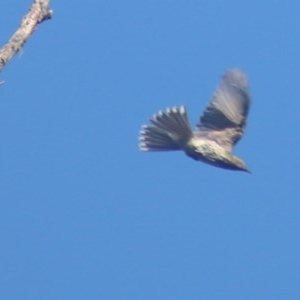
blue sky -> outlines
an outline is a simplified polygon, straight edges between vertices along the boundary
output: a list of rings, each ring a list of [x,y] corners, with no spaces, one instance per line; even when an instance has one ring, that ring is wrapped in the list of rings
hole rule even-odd
[[[0,75],[6,83],[1,89],[0,112],[0,206],[0,283],[0,298],[8,300],[59,299],[131,299],[214,300],[225,299],[299,299],[300,237],[300,187],[299,182],[300,154],[299,118],[300,48],[299,3],[295,1],[180,1],[91,1],[86,2],[51,1],[55,18],[42,24],[22,50]],[[253,174],[223,170],[193,161],[181,153],[139,153],[137,140],[140,127],[155,112],[169,106],[186,104],[191,122],[195,126],[199,116],[209,101],[223,71],[233,67],[241,67],[248,75],[253,103],[249,116],[247,132],[236,148],[235,153],[244,159]],[[0,41],[2,46],[16,28],[32,1],[2,0],[2,16],[0,20]]]

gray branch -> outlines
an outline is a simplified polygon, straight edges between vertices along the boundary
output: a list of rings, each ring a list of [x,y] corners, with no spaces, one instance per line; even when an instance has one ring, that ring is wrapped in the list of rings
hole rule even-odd
[[[32,5],[27,14],[23,18],[19,27],[9,40],[0,50],[0,73],[5,66],[12,58],[22,47],[26,42],[35,30],[38,24],[42,22],[51,18],[53,14],[53,12],[49,7],[50,0],[34,0]]]

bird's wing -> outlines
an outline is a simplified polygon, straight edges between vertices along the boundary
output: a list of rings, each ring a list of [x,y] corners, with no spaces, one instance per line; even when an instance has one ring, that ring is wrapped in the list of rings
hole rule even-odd
[[[213,139],[229,151],[231,151],[233,146],[237,143],[242,136],[243,136],[246,124],[246,120],[250,105],[250,98],[248,90],[248,84],[247,79],[244,73],[237,69],[232,69],[223,74],[221,81],[214,94],[212,101],[206,108],[197,126],[199,131],[198,135],[206,135],[208,138]]]

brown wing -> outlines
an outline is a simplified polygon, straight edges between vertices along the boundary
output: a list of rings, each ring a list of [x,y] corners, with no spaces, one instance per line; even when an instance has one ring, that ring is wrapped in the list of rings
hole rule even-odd
[[[224,73],[221,81],[216,91],[210,104],[208,105],[200,119],[200,122],[197,126],[199,130],[199,134],[205,134],[208,138],[216,140],[221,145],[229,151],[232,151],[232,146],[236,144],[242,136],[243,136],[246,124],[246,120],[250,105],[250,97],[248,91],[248,86],[247,79],[244,73],[237,69],[233,69]]]

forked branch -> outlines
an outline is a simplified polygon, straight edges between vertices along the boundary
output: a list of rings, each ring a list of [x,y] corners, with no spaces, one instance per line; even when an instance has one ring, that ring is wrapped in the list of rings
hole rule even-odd
[[[26,42],[35,30],[38,24],[42,22],[51,18],[53,14],[53,12],[49,7],[50,0],[34,0],[33,3],[28,12],[23,18],[19,27],[9,40],[0,50],[0,73],[5,66],[12,58],[22,47]]]

